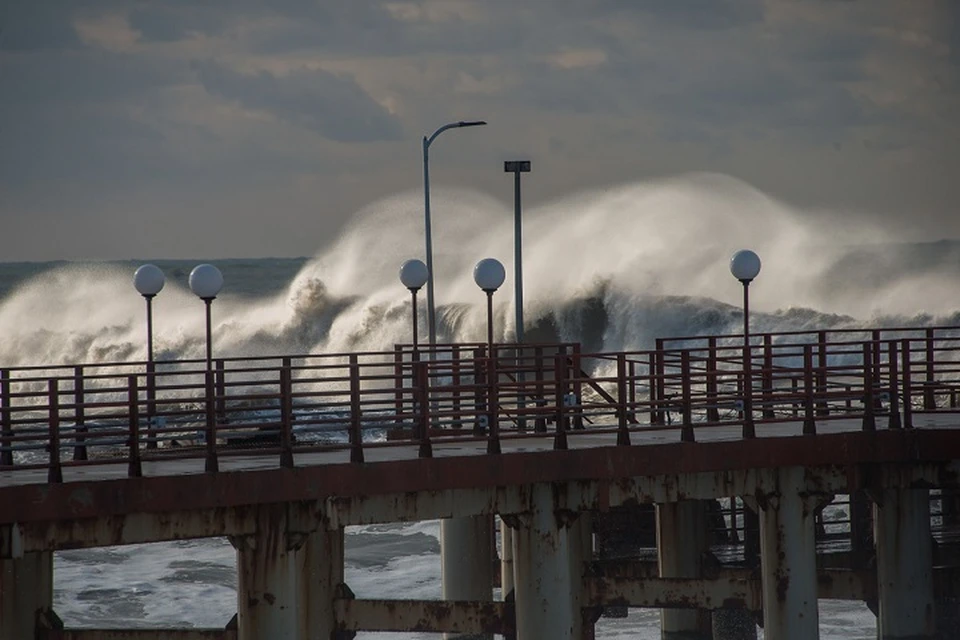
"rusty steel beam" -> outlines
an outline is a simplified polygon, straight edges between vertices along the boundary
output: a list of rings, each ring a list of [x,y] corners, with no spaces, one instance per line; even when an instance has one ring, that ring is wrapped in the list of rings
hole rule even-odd
[[[237,640],[237,633],[236,629],[131,629],[127,630],[111,629],[80,629],[46,630],[40,632],[40,640]]]
[[[383,632],[426,631],[479,634],[483,633],[510,634],[514,632],[514,603],[496,602],[417,600],[338,599],[333,602],[338,631],[379,631]]]
[[[642,580],[634,580],[626,578],[601,578],[591,577],[586,579],[587,604],[595,606],[618,605],[632,607],[657,608],[689,608],[698,609],[742,608],[759,611],[762,607],[760,580],[741,580],[737,578],[698,579],[684,578],[649,578]]]
[[[937,486],[958,486],[957,467],[948,463],[960,459],[960,440],[952,430],[883,430],[871,433],[859,432],[819,435],[815,437],[759,438],[747,441],[702,442],[693,447],[686,443],[511,453],[493,457],[485,455],[413,459],[364,465],[346,463],[284,469],[78,482],[55,485],[8,486],[0,488],[0,523],[50,521],[143,512],[155,513],[290,501],[316,500],[334,496],[353,497],[387,493],[482,488],[542,482],[608,481],[631,477],[704,472],[731,472],[761,467],[796,466],[840,466],[852,469],[864,464],[925,462],[929,466],[942,461]]]

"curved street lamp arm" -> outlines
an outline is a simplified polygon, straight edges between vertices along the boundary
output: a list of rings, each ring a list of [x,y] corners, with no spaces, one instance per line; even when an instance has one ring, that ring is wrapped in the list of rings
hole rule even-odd
[[[452,128],[457,128],[486,125],[487,121],[460,121],[446,124],[437,129],[430,137],[424,137],[424,148],[429,147],[438,136],[445,131]]]

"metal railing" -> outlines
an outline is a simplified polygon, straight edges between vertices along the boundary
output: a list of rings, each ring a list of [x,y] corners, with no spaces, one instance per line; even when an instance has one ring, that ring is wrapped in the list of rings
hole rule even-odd
[[[276,456],[278,466],[293,467],[298,453],[349,450],[351,461],[362,462],[372,448],[416,445],[418,456],[432,457],[434,445],[456,442],[484,442],[490,454],[500,453],[504,442],[549,436],[553,447],[561,450],[582,434],[615,434],[617,444],[626,446],[646,432],[673,430],[684,441],[695,441],[709,429],[740,425],[744,438],[776,423],[796,423],[804,434],[815,434],[823,421],[857,419],[862,429],[911,428],[917,413],[956,411],[960,377],[960,327],[760,334],[748,349],[737,336],[662,339],[654,350],[584,354],[578,344],[495,344],[491,354],[485,344],[438,345],[433,351],[398,345],[393,351],[336,354],[216,359],[208,371],[206,361],[143,362],[2,368],[0,376],[0,470],[47,469],[49,482],[61,482],[65,466],[112,463],[127,464],[129,476],[141,476],[144,461],[203,457],[207,471],[218,472],[220,459],[231,456]]]

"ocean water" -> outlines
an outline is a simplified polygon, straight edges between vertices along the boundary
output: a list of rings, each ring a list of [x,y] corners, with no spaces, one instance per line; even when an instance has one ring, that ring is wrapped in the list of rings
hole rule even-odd
[[[629,185],[571,197],[524,212],[524,306],[528,339],[581,341],[587,351],[649,348],[655,337],[739,332],[741,287],[729,274],[727,262],[735,250],[752,247],[761,257],[764,269],[751,287],[753,331],[960,323],[960,241],[906,243],[881,228],[866,229],[842,215],[797,210],[727,176],[697,175]],[[372,204],[334,241],[310,258],[151,260],[164,270],[168,283],[154,301],[155,346],[159,360],[202,356],[204,347],[203,305],[187,288],[188,271],[199,262],[214,262],[225,273],[225,288],[213,306],[214,351],[218,355],[286,355],[389,348],[410,338],[409,295],[396,276],[403,259],[423,256],[420,194],[404,194]],[[235,612],[235,554],[226,540],[216,539],[57,553],[55,564],[57,610],[69,627],[223,626]],[[92,263],[0,263],[0,363],[4,366],[144,360],[144,302],[132,287],[132,271],[147,259]],[[512,211],[506,204],[472,192],[436,190],[434,238],[440,340],[472,341],[485,339],[484,296],[471,281],[474,262],[492,255],[507,266],[508,280],[495,297],[495,335],[506,340],[514,336]],[[353,528],[347,534],[347,582],[359,597],[440,597],[439,523]],[[821,602],[821,637],[848,640],[875,638],[874,616],[860,603]],[[599,638],[659,638],[658,611],[635,610],[625,619],[601,619]],[[425,335],[425,312],[420,308],[421,335]]]

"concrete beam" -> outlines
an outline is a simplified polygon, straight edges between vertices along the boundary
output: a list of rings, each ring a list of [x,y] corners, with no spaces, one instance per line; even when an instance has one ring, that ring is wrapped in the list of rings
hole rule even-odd
[[[238,632],[234,629],[171,629],[153,630],[143,629],[121,630],[87,629],[74,629],[70,630],[53,630],[45,632],[47,636],[41,635],[41,640],[236,640]]]
[[[759,611],[762,607],[761,585],[759,580],[743,580],[735,578],[700,579],[678,578],[648,578],[640,581],[627,578],[587,578],[585,584],[587,604],[595,606],[608,605],[648,608],[718,609],[723,608],[740,608]]]
[[[510,634],[514,632],[514,607],[512,603],[467,601],[338,599],[334,601],[337,631],[378,631],[383,632],[428,631],[477,634]]]

